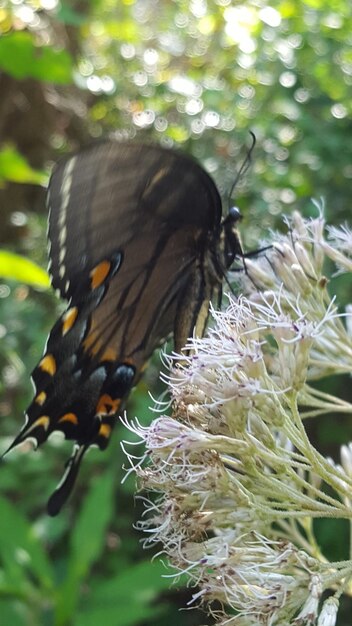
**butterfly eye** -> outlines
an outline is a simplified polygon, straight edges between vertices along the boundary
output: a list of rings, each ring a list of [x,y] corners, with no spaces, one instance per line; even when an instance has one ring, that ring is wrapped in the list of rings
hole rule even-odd
[[[239,208],[235,206],[231,206],[229,210],[228,215],[231,220],[232,224],[233,223],[240,221],[242,219],[242,215]]]

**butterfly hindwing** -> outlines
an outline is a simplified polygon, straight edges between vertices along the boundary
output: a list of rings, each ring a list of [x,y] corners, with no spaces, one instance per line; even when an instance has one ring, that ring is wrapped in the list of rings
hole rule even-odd
[[[44,442],[53,430],[61,430],[68,439],[76,440],[80,444],[98,444],[101,448],[105,447],[109,434],[106,428],[101,431],[99,426],[104,415],[115,415],[122,401],[132,386],[135,372],[135,368],[131,362],[125,364],[116,352],[112,358],[106,358],[106,352],[91,354],[85,348],[85,343],[93,334],[93,314],[100,306],[104,306],[104,298],[108,292],[110,282],[116,273],[113,271],[105,276],[105,282],[96,282],[96,276],[102,269],[97,267],[95,273],[89,274],[90,287],[85,298],[79,293],[54,326],[49,336],[45,353],[32,374],[35,390],[35,397],[27,412],[27,422],[19,435],[14,442],[12,447],[31,436],[37,445]],[[112,269],[116,257],[111,262]],[[90,341],[90,346],[94,346],[94,341]]]

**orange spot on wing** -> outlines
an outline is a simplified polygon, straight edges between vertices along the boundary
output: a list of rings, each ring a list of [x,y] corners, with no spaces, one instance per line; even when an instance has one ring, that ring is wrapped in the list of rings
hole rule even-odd
[[[122,359],[124,365],[125,364],[126,364],[134,367],[135,365],[135,361],[131,358],[127,357]]]
[[[98,287],[102,284],[109,273],[111,268],[111,263],[108,261],[103,261],[97,265],[90,273],[91,281],[91,288],[94,289]]]
[[[55,359],[52,354],[47,354],[47,355],[43,357],[39,364],[39,368],[43,371],[47,373],[51,376],[53,376],[56,372],[56,363]]]
[[[89,352],[93,355],[97,354],[101,348],[102,343],[99,337],[98,331],[94,322],[94,320],[91,320],[89,329],[85,339],[82,344],[83,349],[85,352]]]
[[[117,359],[117,351],[110,347],[105,350],[100,360],[103,361],[116,361]]]
[[[97,354],[98,353],[100,349],[102,344],[101,340],[98,339],[98,335],[97,331],[91,331],[87,336],[82,345],[84,350],[85,351],[89,352],[93,355]]]
[[[78,308],[76,307],[72,307],[63,315],[62,334],[63,336],[67,334],[67,333],[73,326],[77,317],[78,313]]]
[[[44,391],[41,391],[35,398],[35,403],[41,406],[43,405],[46,399],[47,395]]]
[[[108,394],[103,394],[99,399],[96,409],[96,415],[107,415],[116,413],[120,405],[121,401],[120,399],[114,399]]]
[[[59,418],[58,423],[67,422],[69,422],[75,425],[79,424],[78,423],[78,419],[76,414],[72,413],[67,413],[65,414]]]
[[[99,429],[98,436],[102,436],[107,439],[109,438],[112,430],[111,426],[108,424],[101,424],[100,428]]]

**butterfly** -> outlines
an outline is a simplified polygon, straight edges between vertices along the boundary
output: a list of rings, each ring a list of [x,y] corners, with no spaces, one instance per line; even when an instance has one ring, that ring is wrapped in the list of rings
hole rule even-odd
[[[234,260],[244,258],[237,227],[241,212],[233,206],[223,218],[221,199],[215,183],[200,165],[190,157],[173,149],[131,142],[106,141],[92,146],[61,162],[54,169],[48,188],[50,271],[53,286],[67,303],[67,307],[50,332],[44,354],[32,374],[36,394],[26,413],[26,422],[8,450],[30,438],[36,446],[43,444],[53,431],[61,431],[66,438],[75,442],[73,453],[67,462],[63,478],[48,501],[48,514],[56,515],[70,495],[84,454],[93,444],[103,450],[108,445],[114,425],[131,389],[136,383],[147,360],[164,339],[173,333],[175,350],[180,352],[193,332],[200,336],[204,334],[210,301],[215,298],[220,302],[223,281]]]

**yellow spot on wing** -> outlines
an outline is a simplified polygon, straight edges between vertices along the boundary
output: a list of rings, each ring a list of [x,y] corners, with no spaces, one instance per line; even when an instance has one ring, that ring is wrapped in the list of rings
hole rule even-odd
[[[111,426],[108,424],[101,424],[101,425],[99,429],[98,436],[102,436],[107,439],[108,439],[111,433]]]
[[[91,281],[91,288],[94,289],[98,287],[103,283],[109,272],[112,264],[108,261],[103,261],[97,265],[90,273]]]
[[[43,405],[45,401],[47,396],[45,392],[43,391],[42,390],[35,398],[36,405],[37,404],[41,406]]]
[[[47,355],[43,357],[39,364],[39,368],[43,371],[47,373],[51,376],[53,376],[56,372],[56,363],[55,359],[52,354],[47,354]]]
[[[34,429],[38,427],[43,427],[44,430],[47,430],[48,426],[49,426],[50,420],[49,416],[47,416],[43,415],[36,420],[35,421],[31,426],[31,428],[30,430]]]
[[[108,394],[103,394],[99,399],[96,409],[96,415],[107,415],[116,413],[120,405],[121,401],[120,399],[114,399]]]
[[[74,324],[78,314],[78,308],[76,307],[72,307],[63,315],[62,336],[66,335],[68,331],[72,328]]]
[[[78,419],[76,414],[72,413],[67,413],[65,414],[59,418],[58,423],[67,422],[69,422],[75,425],[79,424],[78,423]]]

